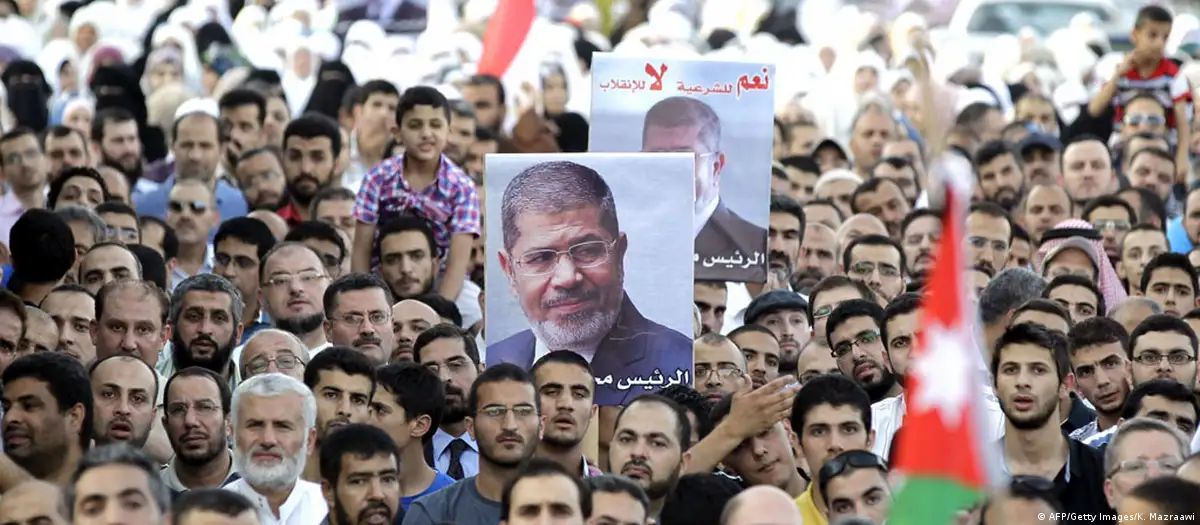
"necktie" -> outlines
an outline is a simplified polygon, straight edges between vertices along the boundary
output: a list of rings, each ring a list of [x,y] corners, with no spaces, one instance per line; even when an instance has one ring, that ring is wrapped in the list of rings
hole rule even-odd
[[[446,474],[453,479],[460,480],[464,477],[464,470],[461,461],[463,453],[469,446],[462,438],[456,438],[449,443],[450,454],[449,465]]]

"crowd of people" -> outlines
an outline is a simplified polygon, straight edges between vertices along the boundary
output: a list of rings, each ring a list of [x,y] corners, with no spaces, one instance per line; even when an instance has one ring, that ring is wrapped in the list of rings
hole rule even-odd
[[[584,0],[540,2],[530,38],[548,54],[527,80],[476,73],[488,9],[479,2],[395,2],[429,7],[427,31],[415,40],[386,34],[383,22],[366,18],[341,29],[335,2],[133,1],[0,1],[4,99],[0,112],[0,260],[1,524],[347,525],[528,524],[620,525],[885,524],[905,480],[894,458],[904,444],[907,374],[939,363],[921,362],[923,293],[942,243],[958,243],[975,315],[978,375],[968,381],[980,413],[973,432],[1003,481],[957,516],[957,524],[1196,521],[1200,489],[1200,281],[1200,190],[1193,163],[1200,158],[1200,118],[1192,108],[1200,54],[1200,23],[1155,5],[1143,6],[1129,29],[1132,50],[1118,54],[1087,20],[1052,35],[1003,35],[982,63],[964,59],[911,12],[889,20],[841,10],[844,32],[821,31],[794,1],[737,6],[691,0],[633,0],[622,10]],[[691,379],[600,406],[592,353],[540,347],[526,363],[488,362],[485,235],[483,198],[486,157],[499,153],[587,152],[589,71],[594,52],[751,59],[775,63],[776,111],[770,186],[765,282],[695,281]],[[946,175],[968,164],[974,192],[960,239],[942,238]],[[546,287],[598,287],[576,275]],[[581,266],[575,245],[549,249]],[[600,215],[603,202],[580,201],[572,206]]]

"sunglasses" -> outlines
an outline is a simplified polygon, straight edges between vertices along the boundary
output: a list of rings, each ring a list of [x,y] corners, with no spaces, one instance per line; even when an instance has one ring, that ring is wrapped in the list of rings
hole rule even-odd
[[[845,452],[827,461],[819,470],[818,476],[821,493],[825,493],[829,481],[844,474],[849,470],[868,469],[877,469],[885,474],[889,471],[885,460],[871,452],[862,450],[854,450]]]
[[[1055,487],[1053,482],[1043,477],[1028,475],[1016,475],[1011,478],[1009,486],[1010,492],[1016,495],[1027,495],[1048,494],[1053,492]]]
[[[203,201],[175,201],[173,200],[168,202],[168,208],[171,212],[178,213],[182,213],[185,208],[190,209],[192,213],[197,215],[205,213],[209,207],[207,203]]]

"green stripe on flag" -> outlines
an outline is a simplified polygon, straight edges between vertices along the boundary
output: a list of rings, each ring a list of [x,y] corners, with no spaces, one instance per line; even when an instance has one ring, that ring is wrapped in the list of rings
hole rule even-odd
[[[980,500],[982,495],[980,491],[944,478],[922,477],[907,477],[902,488],[895,501],[888,521],[889,525],[952,525],[957,512],[968,509]]]

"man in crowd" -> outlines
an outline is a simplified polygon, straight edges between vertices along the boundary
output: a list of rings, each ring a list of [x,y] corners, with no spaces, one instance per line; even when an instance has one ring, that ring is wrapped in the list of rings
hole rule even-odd
[[[327,521],[331,525],[354,525],[360,523],[390,524],[403,517],[403,509],[399,508],[401,487],[400,464],[396,445],[385,431],[369,425],[356,423],[340,427],[327,436],[320,452],[319,465],[322,493],[331,506]]]

